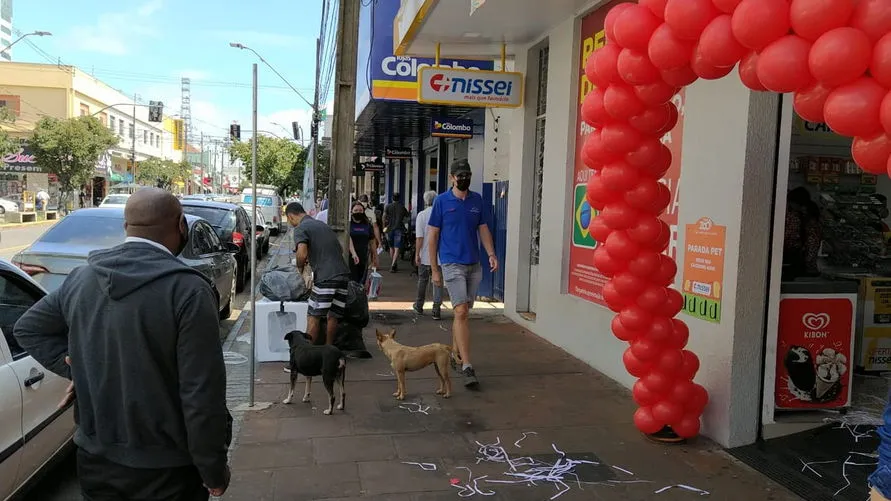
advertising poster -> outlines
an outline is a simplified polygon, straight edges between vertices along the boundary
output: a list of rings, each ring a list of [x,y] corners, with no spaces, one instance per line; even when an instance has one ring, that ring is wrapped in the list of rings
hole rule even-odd
[[[861,324],[863,328],[863,335],[860,353],[860,365],[867,371],[886,371],[891,370],[891,278],[872,278],[864,279],[862,284],[864,303]]]
[[[780,305],[775,384],[775,406],[779,409],[816,409],[839,408],[849,405],[852,373],[850,364],[854,341],[854,314],[857,297],[855,293],[847,296],[791,295],[781,297]]]
[[[689,315],[709,322],[720,323],[724,272],[724,258],[726,243],[726,226],[716,225],[710,218],[702,217],[696,223],[685,225],[685,243],[682,267],[682,292],[685,302],[683,311]]]
[[[602,289],[608,279],[597,270],[593,262],[593,254],[597,244],[587,231],[591,222],[597,215],[597,211],[591,208],[586,201],[586,183],[593,172],[583,164],[582,151],[586,137],[593,129],[582,120],[581,110],[584,99],[593,86],[584,73],[585,62],[590,55],[605,45],[604,19],[610,8],[624,1],[614,0],[583,18],[581,22],[580,59],[578,67],[579,89],[575,145],[575,159],[572,199],[574,203],[571,208],[573,225],[570,243],[567,293],[606,307],[602,294]],[[670,226],[672,237],[667,254],[677,260],[677,232],[679,199],[678,182],[680,177],[682,141],[684,117],[684,90],[673,99],[679,110],[679,119],[676,128],[662,139],[670,149],[673,157],[671,166],[662,181],[669,187],[672,195],[671,203],[661,218]]]

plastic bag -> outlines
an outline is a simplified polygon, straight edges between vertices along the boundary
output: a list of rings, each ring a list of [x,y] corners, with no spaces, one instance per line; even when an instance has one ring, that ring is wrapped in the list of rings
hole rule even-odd
[[[380,293],[382,281],[382,275],[378,273],[376,269],[372,269],[372,271],[368,275],[365,286],[365,291],[367,295],[368,300],[372,300],[377,299]]]
[[[274,268],[264,273],[261,278],[259,288],[262,295],[266,298],[272,301],[299,301],[309,294],[309,289],[303,278],[294,266],[284,266]]]
[[[369,324],[370,320],[368,302],[365,292],[360,284],[350,281],[348,288],[348,297],[345,308],[345,313],[343,322],[360,329],[365,327]]]

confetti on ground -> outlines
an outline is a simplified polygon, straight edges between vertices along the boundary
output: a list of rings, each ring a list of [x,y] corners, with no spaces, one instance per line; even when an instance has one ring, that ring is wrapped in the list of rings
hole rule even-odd
[[[664,492],[675,488],[687,490],[693,492],[699,493],[700,496],[705,496],[711,494],[707,491],[703,490],[683,484],[677,484],[675,485],[667,486],[653,492],[656,494],[659,494]]]
[[[407,410],[411,413],[420,413],[425,415],[429,415],[429,411],[431,407],[429,405],[425,406],[419,403],[413,402],[403,404],[399,405],[399,408]]]
[[[822,479],[822,475],[815,470],[813,468],[811,465],[820,464],[827,464],[836,463],[836,461],[818,461],[806,462],[800,458],[799,459],[803,466],[801,470],[803,473],[806,469],[810,471]]]
[[[529,432],[522,432],[522,437],[514,443],[514,447],[521,448],[520,443],[527,438],[528,435],[537,435],[537,432],[531,431]]]
[[[387,373],[376,373],[377,376],[382,377],[395,377],[395,374],[391,371]]]
[[[437,465],[432,463],[405,462],[403,462],[403,464],[419,466],[422,470],[427,471],[436,471],[437,469]]]

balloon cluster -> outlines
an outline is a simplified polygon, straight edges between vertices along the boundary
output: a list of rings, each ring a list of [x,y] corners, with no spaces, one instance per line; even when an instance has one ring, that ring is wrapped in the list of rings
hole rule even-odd
[[[754,91],[795,92],[794,109],[806,120],[826,123],[837,133],[854,137],[853,158],[866,172],[881,173],[891,169],[891,0],[640,0],[639,4],[621,3],[610,10],[604,21],[607,44],[589,57],[584,71],[595,87],[585,98],[581,117],[594,128],[583,148],[584,163],[594,171],[587,186],[587,202],[600,213],[588,229],[600,245],[594,253],[595,266],[610,279],[603,289],[604,300],[617,315],[611,325],[615,336],[631,344],[622,357],[628,372],[638,378],[632,392],[639,407],[634,416],[635,426],[644,433],[653,434],[667,427],[679,436],[689,438],[699,434],[701,415],[709,399],[705,388],[692,382],[700,365],[695,354],[685,349],[689,334],[687,326],[675,317],[683,307],[683,296],[672,287],[677,270],[676,262],[664,254],[671,238],[670,229],[659,217],[670,203],[670,191],[660,180],[671,165],[671,152],[660,139],[677,124],[679,112],[672,100],[679,90],[700,78],[708,80],[723,78],[737,67],[742,83]]]

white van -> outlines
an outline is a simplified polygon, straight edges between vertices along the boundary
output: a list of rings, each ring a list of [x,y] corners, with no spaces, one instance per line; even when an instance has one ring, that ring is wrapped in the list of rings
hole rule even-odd
[[[263,215],[270,230],[273,235],[277,235],[283,231],[282,207],[283,205],[282,200],[274,186],[266,185],[257,185],[257,208]],[[241,204],[248,205],[253,204],[253,190],[250,188],[245,188],[242,193],[241,198]]]

